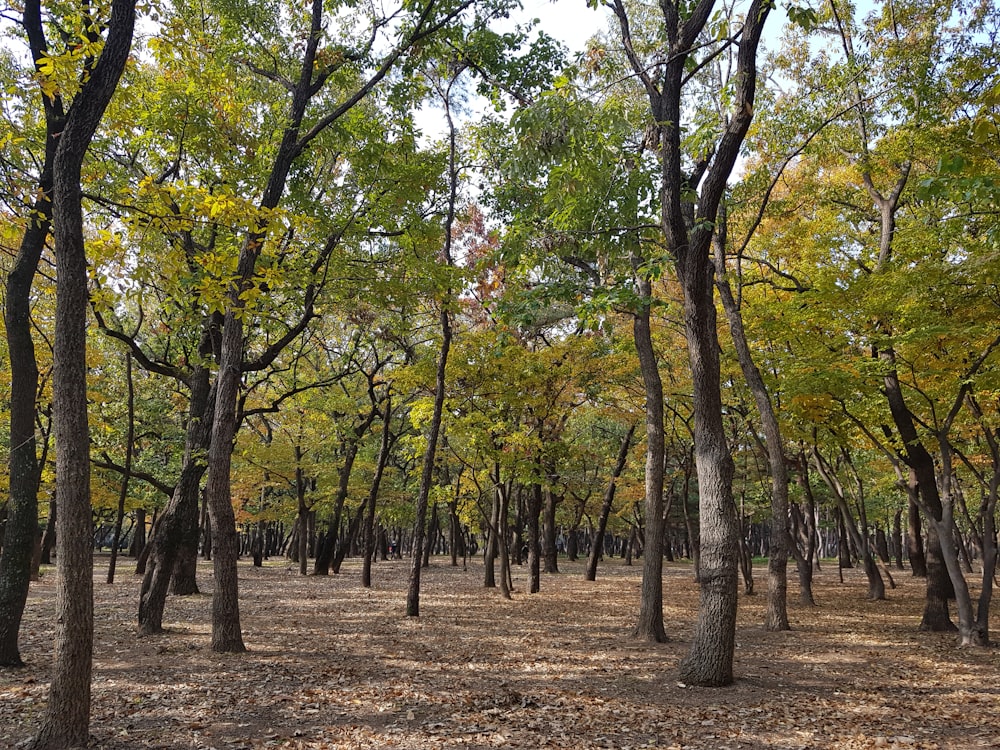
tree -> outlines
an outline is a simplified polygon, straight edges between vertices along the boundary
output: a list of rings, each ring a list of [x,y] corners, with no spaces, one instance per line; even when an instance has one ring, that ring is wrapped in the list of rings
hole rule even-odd
[[[632,34],[629,14],[621,0],[615,0],[612,7],[619,22],[623,46],[633,71],[645,87],[660,147],[661,181],[661,225],[667,250],[674,261],[683,292],[685,328],[694,393],[695,444],[698,478],[701,537],[701,603],[691,651],[681,664],[680,675],[686,683],[710,686],[726,685],[732,681],[736,610],[736,553],[738,529],[732,495],[733,462],[726,443],[722,412],[714,287],[710,251],[718,207],[752,117],[757,78],[756,59],[758,45],[771,3],[751,2],[740,30],[736,72],[729,95],[734,105],[718,127],[718,137],[691,154],[685,168],[682,129],[685,87],[690,89],[693,78],[687,72],[689,66],[699,67],[696,50],[715,3],[703,0],[692,6],[662,2],[662,34],[655,49],[658,56],[652,63],[641,58]]]
[[[17,256],[7,276],[4,318],[11,373],[10,396],[10,449],[8,461],[10,499],[0,554],[0,666],[19,666],[23,665],[18,648],[18,635],[29,586],[32,553],[36,540],[38,521],[37,496],[41,470],[38,459],[35,428],[39,374],[31,328],[31,291],[36,270],[51,229],[53,170],[58,135],[64,129],[66,116],[61,94],[49,87],[41,96],[45,123],[45,143],[36,195],[29,208]],[[49,53],[42,20],[40,0],[31,0],[25,3],[21,22],[27,37],[30,54],[35,70],[40,72]]]
[[[54,425],[57,448],[57,491],[60,509],[57,548],[60,596],[55,648],[55,663],[46,712],[32,746],[37,750],[85,746],[89,738],[90,682],[93,641],[93,599],[89,437],[87,412],[86,347],[86,323],[89,304],[82,207],[81,168],[90,143],[128,59],[135,19],[135,0],[114,0],[107,21],[107,36],[101,46],[98,42],[99,21],[86,10],[78,20],[81,42],[98,45],[99,57],[86,60],[84,80],[72,103],[54,155],[52,216],[58,276],[55,344]]]

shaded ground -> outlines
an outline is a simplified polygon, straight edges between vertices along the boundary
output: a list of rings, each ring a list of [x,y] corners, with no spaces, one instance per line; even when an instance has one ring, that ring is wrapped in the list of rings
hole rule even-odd
[[[761,629],[763,595],[741,598],[735,686],[722,689],[693,689],[676,682],[676,664],[686,651],[698,597],[689,566],[667,566],[665,578],[667,645],[636,643],[626,638],[637,612],[641,569],[609,560],[595,584],[584,581],[582,565],[562,562],[563,574],[543,577],[541,594],[527,595],[522,571],[513,602],[482,588],[482,570],[477,561],[464,571],[439,558],[425,574],[420,619],[404,618],[408,560],[376,564],[373,590],[362,589],[358,564],[347,561],[340,576],[301,578],[286,561],[273,561],[260,570],[241,562],[241,603],[248,654],[236,656],[210,652],[209,595],[169,599],[165,616],[168,635],[138,639],[133,633],[139,582],[124,565],[114,586],[103,584],[107,560],[99,560],[95,574],[97,624],[91,746],[112,750],[155,748],[409,748],[511,748],[718,749],[1000,748],[1000,651],[956,649],[954,636],[917,632],[924,583],[901,573],[888,602],[865,602],[866,587],[859,571],[845,571],[846,583],[839,584],[835,567],[816,579],[817,609],[789,605],[794,631],[770,634]],[[0,748],[16,747],[35,731],[47,693],[54,601],[54,574],[32,586],[22,643],[27,670],[0,672]],[[211,567],[203,564],[198,578],[204,592],[211,588]]]

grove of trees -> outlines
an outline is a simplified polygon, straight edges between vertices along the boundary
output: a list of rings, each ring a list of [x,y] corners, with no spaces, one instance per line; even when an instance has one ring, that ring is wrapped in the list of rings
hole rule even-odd
[[[0,668],[24,667],[17,642],[31,579],[43,560],[58,566],[60,607],[51,695],[34,748],[82,747],[88,741],[94,548],[135,556],[139,635],[161,633],[169,596],[195,593],[198,555],[212,558],[212,650],[243,652],[237,559],[287,556],[304,576],[338,574],[346,556],[363,557],[366,587],[379,559],[409,557],[410,589],[400,616],[419,617],[421,571],[433,553],[482,561],[483,585],[510,599],[512,566],[525,565],[533,593],[559,572],[560,555],[589,558],[588,579],[613,555],[644,568],[633,638],[664,641],[662,559],[691,558],[700,589],[699,617],[678,678],[688,685],[719,686],[733,682],[738,590],[753,594],[752,558],[767,558],[765,629],[789,629],[787,565],[796,565],[798,602],[815,606],[810,577],[820,565],[863,566],[872,600],[885,599],[895,569],[927,579],[921,630],[957,631],[961,646],[986,646],[997,553],[996,503],[1000,487],[1000,131],[1000,7],[971,0],[669,2],[559,0],[568,14],[597,13],[606,25],[582,50],[567,50],[505,0],[408,0],[396,4],[246,0],[26,3],[4,7],[0,125],[0,261],[6,282],[0,377],[8,470],[0,479]],[[107,583],[132,574],[120,558]]]

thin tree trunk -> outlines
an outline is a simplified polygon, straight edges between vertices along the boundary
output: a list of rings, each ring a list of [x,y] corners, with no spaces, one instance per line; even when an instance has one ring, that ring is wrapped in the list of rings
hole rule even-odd
[[[559,500],[549,487],[545,492],[543,536],[544,573],[553,574],[559,573],[558,564],[558,552],[556,540],[557,535],[556,512]]]
[[[407,596],[406,613],[410,618],[419,616],[421,570],[423,563],[423,547],[425,539],[427,508],[434,471],[434,464],[444,405],[446,382],[446,367],[452,334],[450,317],[447,307],[443,303],[440,314],[440,323],[442,331],[442,341],[439,353],[436,377],[436,390],[433,411],[424,456],[420,488],[416,502],[412,562]],[[453,204],[449,210],[454,211]]]
[[[508,600],[512,599],[511,590],[511,559],[508,542],[507,525],[510,498],[509,485],[497,483],[497,489],[498,509],[497,513],[498,549],[500,564],[500,585],[501,595]],[[499,465],[496,471],[499,477]]]
[[[446,387],[446,366],[452,338],[452,328],[449,305],[452,301],[452,291],[448,288],[441,303],[439,318],[442,336],[436,372],[434,404],[422,469],[421,483],[415,507],[414,546],[407,597],[406,612],[409,617],[419,617],[420,583],[427,508],[434,471],[434,465],[444,406]],[[449,82],[443,97],[443,105],[448,126],[449,140],[448,172],[449,192],[447,211],[444,223],[444,240],[441,257],[446,266],[453,266],[453,260],[451,252],[452,232],[455,220],[459,174],[457,158],[457,137],[451,111],[451,88],[461,70]]]
[[[612,509],[618,479],[624,469],[636,427],[633,423],[623,438],[611,477],[605,490],[597,527],[588,561],[585,577],[587,581],[595,581],[598,561],[603,543],[603,538],[606,531],[608,518]]]
[[[383,473],[388,460],[391,443],[391,422],[392,412],[391,397],[387,395],[382,416],[383,424],[380,447],[376,468],[368,500],[367,511],[364,527],[364,555],[362,575],[362,585],[366,588],[371,588],[371,570],[372,562],[375,552],[375,517],[378,494]]]
[[[113,584],[125,509],[125,505],[131,472],[134,448],[135,414],[134,404],[135,400],[131,353],[127,352],[126,358],[127,408],[127,423],[126,450],[124,462],[125,470],[122,477],[117,507],[112,546],[107,576],[107,584]]]
[[[753,395],[763,430],[771,477],[771,512],[769,526],[768,573],[768,591],[764,625],[767,631],[790,630],[787,611],[787,561],[792,542],[788,530],[788,476],[784,453],[784,442],[768,389],[754,360],[747,339],[739,306],[728,281],[725,254],[727,224],[725,203],[720,203],[715,237],[717,284],[739,363],[746,382]]]
[[[492,495],[491,511],[488,528],[488,534],[484,548],[484,588],[496,588],[496,580],[495,565],[498,554],[500,514],[499,473],[499,464],[494,463],[494,491]]]
[[[540,589],[540,565],[539,518],[541,513],[543,501],[543,493],[542,486],[537,482],[532,485],[528,500],[527,517],[528,539],[527,537],[529,577],[529,593],[538,593]]]

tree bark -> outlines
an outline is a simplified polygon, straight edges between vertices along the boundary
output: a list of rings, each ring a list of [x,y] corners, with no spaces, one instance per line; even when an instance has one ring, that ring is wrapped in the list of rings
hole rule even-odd
[[[231,460],[237,425],[236,406],[240,383],[244,341],[242,318],[236,313],[242,306],[238,289],[233,289],[230,302],[234,306],[226,312],[223,325],[221,353],[215,388],[215,404],[208,455],[208,466],[205,492],[211,525],[211,550],[213,566],[212,628],[211,649],[221,653],[243,653],[246,649],[241,634],[237,566],[239,544],[231,495]],[[240,278],[250,278],[257,251],[241,251],[237,272]],[[253,236],[246,243],[257,243],[263,241]]]
[[[53,384],[54,425],[57,454],[57,494],[60,510],[57,550],[58,565],[55,658],[49,695],[40,729],[31,746],[34,750],[53,750],[86,746],[89,738],[90,696],[93,643],[93,572],[89,434],[87,400],[86,326],[89,297],[82,208],[81,167],[95,132],[119,80],[129,54],[135,19],[135,0],[113,0],[108,31],[98,62],[75,98],[57,146],[53,164],[53,220],[57,274],[56,327],[53,357],[55,366]]]
[[[684,8],[666,0],[660,3],[666,41],[654,65],[640,59],[632,42],[628,15],[622,0],[613,0],[612,7],[618,17],[625,53],[636,76],[646,90],[660,145],[661,176],[660,185],[661,226],[667,251],[673,256],[683,293],[684,321],[692,379],[702,548],[699,614],[690,653],[680,664],[681,679],[692,684],[714,686],[729,684],[733,678],[737,592],[737,526],[732,495],[733,463],[726,442],[722,419],[721,386],[710,246],[718,207],[752,119],[756,86],[756,56],[761,34],[772,4],[764,0],[754,0],[748,8],[739,43],[732,96],[733,106],[710,158],[695,166],[695,174],[685,174],[681,137],[686,65],[714,7],[714,0],[702,0]],[[655,545],[657,567],[662,556],[662,505],[657,513],[647,513],[647,543]],[[640,297],[648,302],[648,291],[639,286]],[[658,494],[662,495],[662,455]],[[695,203],[690,200],[690,193],[697,192]],[[647,504],[652,499],[647,485]],[[640,360],[645,380],[647,370]]]
[[[492,494],[490,517],[488,521],[487,539],[484,545],[484,588],[496,588],[496,576],[495,565],[499,550],[498,546],[499,542],[500,524],[506,521],[501,521],[500,510],[499,464],[494,464],[494,490]]]
[[[543,533],[544,572],[548,574],[559,574],[558,560],[556,513],[558,504],[560,500],[549,487],[545,492]]]
[[[920,441],[910,412],[905,402],[896,369],[895,353],[890,349],[880,352],[880,357],[890,368],[884,379],[884,390],[896,428],[904,446],[903,450],[906,463],[910,467],[922,505],[932,517],[926,536],[925,555],[927,571],[927,585],[925,607],[919,629],[926,631],[947,632],[957,629],[949,616],[948,599],[955,594],[942,553],[942,542],[937,532],[938,524],[942,519],[942,505],[938,487],[933,458]]]

